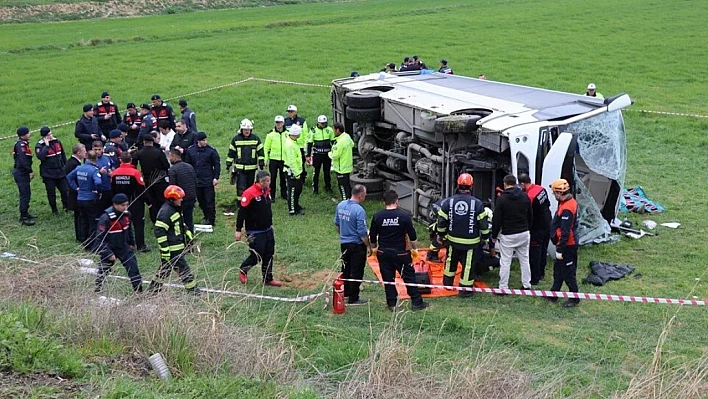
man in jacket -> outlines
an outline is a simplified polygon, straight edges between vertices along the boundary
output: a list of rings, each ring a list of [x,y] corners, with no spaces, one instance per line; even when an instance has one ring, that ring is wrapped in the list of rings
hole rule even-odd
[[[531,285],[538,285],[540,280],[544,279],[547,260],[546,254],[550,238],[550,224],[551,220],[550,203],[547,191],[541,186],[532,183],[528,174],[520,174],[519,181],[521,187],[527,194],[531,202],[533,217],[533,222],[530,229],[529,261],[531,270]]]
[[[271,191],[272,201],[275,202],[277,190],[277,182],[279,179],[280,187],[280,195],[282,199],[287,200],[287,196],[286,177],[284,169],[284,157],[283,152],[284,143],[287,138],[284,125],[284,117],[279,115],[274,118],[275,125],[272,131],[268,133],[265,140],[264,149],[265,164],[268,165],[269,171],[271,175]]]
[[[260,261],[262,273],[262,280],[265,285],[279,287],[283,284],[273,278],[272,269],[272,263],[275,247],[274,230],[273,232],[270,188],[270,172],[260,169],[256,174],[256,182],[243,193],[238,213],[234,238],[237,242],[243,238],[242,230],[245,225],[245,232],[251,250],[248,257],[241,264],[239,270],[239,279],[242,284],[247,284],[247,272]]]
[[[285,127],[288,131],[294,125],[300,126],[302,132],[297,141],[301,154],[302,170],[301,179],[304,185],[307,174],[305,167],[306,159],[305,149],[307,140],[307,133],[309,130],[306,120],[298,115],[298,108],[294,105],[289,105],[287,108],[287,116],[285,119]]]
[[[87,152],[84,164],[75,169],[66,176],[70,187],[77,192],[77,206],[79,213],[80,234],[79,239],[88,251],[94,249],[94,245],[93,240],[97,226],[97,220],[102,211],[99,201],[101,193],[106,191],[103,186],[102,174],[96,164],[97,156],[96,152],[92,150]]]
[[[508,175],[503,178],[504,190],[497,199],[493,215],[492,237],[500,253],[500,274],[499,289],[508,289],[508,283],[512,257],[515,251],[520,262],[522,289],[531,289],[531,273],[529,263],[529,248],[530,236],[529,229],[533,221],[533,216],[529,197],[517,186],[516,176]]]
[[[550,187],[558,203],[558,207],[551,224],[552,233],[551,240],[556,247],[554,267],[554,277],[551,291],[559,291],[564,281],[570,292],[578,292],[578,288],[576,276],[577,268],[577,254],[578,248],[577,239],[578,205],[572,194],[568,182],[564,179],[558,179],[552,183]],[[580,300],[576,298],[572,298],[563,303],[563,307],[574,307],[578,305]],[[552,302],[558,302],[556,297],[546,297]]]
[[[31,187],[30,182],[34,177],[34,173],[32,169],[32,151],[29,145],[30,135],[30,131],[28,127],[22,126],[17,129],[18,139],[13,148],[14,168],[13,166],[12,174],[18,188],[19,198],[20,224],[27,226],[31,226],[35,224],[34,216],[29,213],[29,208],[31,196]]]
[[[120,194],[125,194],[129,200],[130,204],[129,209],[134,229],[136,246],[139,252],[149,252],[150,248],[145,244],[144,233],[145,209],[144,205],[148,199],[145,193],[145,183],[142,174],[132,163],[132,157],[128,152],[121,153],[120,166],[114,170],[111,176],[111,185],[113,195]]]
[[[287,197],[288,205],[288,211],[290,216],[300,215],[304,215],[304,208],[299,205],[299,200],[302,190],[302,181],[301,176],[304,171],[302,165],[300,155],[300,150],[297,141],[301,134],[301,127],[298,125],[292,125],[288,132],[288,136],[285,140],[283,147],[284,159],[284,166],[288,176],[287,182],[288,188],[288,193]]]
[[[205,223],[214,226],[216,217],[215,188],[219,182],[220,174],[220,158],[217,150],[208,144],[206,132],[199,132],[196,136],[197,144],[188,148],[184,155],[184,161],[190,164],[194,168],[196,175],[196,193],[198,202],[204,216]]]
[[[97,140],[105,142],[106,138],[102,133],[96,117],[94,117],[94,111],[91,104],[87,104],[83,106],[83,115],[77,122],[75,126],[75,137],[88,149],[92,147],[92,143]]]
[[[181,114],[181,119],[187,121],[190,130],[196,134],[198,132],[196,120],[196,115],[194,111],[187,107],[189,103],[184,99],[180,99],[178,103]]]
[[[335,138],[334,133],[332,128],[328,126],[328,121],[326,115],[319,115],[317,121],[317,126],[308,132],[307,145],[306,151],[307,157],[307,163],[312,164],[314,168],[313,187],[314,194],[319,194],[319,179],[320,171],[324,169],[324,176],[325,190],[329,193],[332,191],[331,186],[331,158],[328,156],[332,146],[332,142]]]
[[[164,191],[163,195],[164,201],[157,215],[154,231],[160,250],[161,263],[155,277],[148,288],[149,292],[157,293],[161,290],[162,286],[171,273],[172,269],[176,269],[185,288],[190,293],[199,294],[193,274],[184,256],[186,244],[192,241],[192,232],[184,225],[181,213],[181,206],[185,193],[179,186],[169,185]]]
[[[171,141],[169,149],[178,148],[183,154],[189,148],[196,143],[196,136],[197,132],[190,129],[187,121],[180,119],[176,124],[175,134]]]
[[[350,175],[353,170],[353,153],[354,143],[349,134],[344,131],[344,125],[338,122],[333,125],[335,140],[334,145],[328,155],[332,160],[332,169],[336,175],[340,195],[344,201],[351,196],[351,192]]]
[[[111,200],[112,200],[110,184],[110,174],[114,168],[111,158],[103,153],[103,143],[99,141],[94,141],[93,144],[92,149],[96,155],[96,165],[101,175],[102,181],[102,191],[99,192],[99,207],[101,211],[111,206]]]
[[[127,104],[127,112],[123,118],[123,122],[128,128],[127,135],[125,139],[126,144],[130,147],[138,143],[138,136],[142,123],[142,117],[134,103],[131,102]]]
[[[259,137],[253,134],[253,123],[247,119],[242,119],[238,133],[231,140],[226,162],[226,169],[230,172],[233,164],[233,172],[236,176],[237,195],[236,198],[240,203],[241,196],[244,190],[252,185],[255,180],[256,169],[264,169],[264,158],[263,145]]]
[[[137,138],[137,146],[140,150],[144,144],[144,138],[150,135],[152,131],[157,130],[158,126],[157,120],[151,113],[150,109],[150,105],[144,103],[141,105],[140,110],[141,123]]]
[[[161,95],[156,94],[151,97],[152,105],[150,111],[152,115],[157,121],[158,123],[163,120],[168,121],[170,128],[174,130],[175,128],[175,114],[173,109],[170,105],[165,102],[161,100]]]
[[[347,279],[359,280],[363,278],[366,262],[366,258],[372,254],[371,244],[366,225],[366,213],[361,205],[366,197],[366,187],[358,184],[353,187],[351,198],[340,202],[337,206],[334,219],[334,224],[340,237],[340,244],[342,264],[342,278]],[[348,298],[348,305],[363,305],[369,301],[359,298],[361,282],[344,281],[344,296]]]
[[[163,193],[168,184],[166,179],[170,165],[167,159],[159,148],[154,145],[154,140],[152,136],[148,135],[143,140],[143,148],[133,154],[133,165],[139,164],[146,183],[149,203],[153,205],[150,208],[150,218],[155,224],[157,213],[164,202]]]
[[[123,141],[123,133],[118,129],[114,129],[108,134],[109,140],[105,144],[103,148],[103,154],[110,159],[111,164],[112,168],[117,167],[120,163],[121,154],[122,154],[124,150],[122,145]]]
[[[171,149],[175,147],[171,145],[176,135],[176,133],[169,127],[169,123],[164,120],[159,122],[158,127],[160,135],[159,144],[160,148],[165,154],[165,156],[169,157],[170,148]],[[184,154],[184,150],[180,152]]]
[[[101,100],[94,107],[94,114],[104,137],[108,137],[110,132],[115,129],[116,129],[121,120],[117,105],[112,102],[109,92],[104,91],[101,96]]]
[[[67,176],[73,171],[81,165],[86,156],[86,149],[84,145],[80,143],[77,143],[72,146],[72,155],[64,166],[64,174]],[[80,243],[82,242],[80,228],[81,225],[80,212],[77,205],[77,192],[72,189],[68,189],[68,209],[73,210],[75,233],[75,240]]]
[[[120,193],[111,198],[113,205],[105,210],[99,218],[97,228],[97,251],[101,258],[98,269],[95,292],[102,293],[105,278],[109,275],[116,260],[120,260],[126,270],[134,292],[142,292],[142,280],[135,255],[136,246],[131,224],[130,212],[128,211],[129,201],[127,195]]]
[[[182,201],[181,208],[181,212],[184,219],[184,223],[190,231],[194,231],[193,214],[197,197],[196,174],[194,168],[188,163],[182,161],[182,153],[174,147],[170,152],[169,158],[172,165],[168,171],[169,180],[169,184],[179,186],[184,190],[185,194]]]
[[[40,162],[40,175],[46,188],[47,198],[52,212],[55,216],[59,215],[56,199],[56,190],[58,189],[64,210],[68,208],[68,196],[69,188],[64,170],[64,167],[67,161],[62,143],[54,137],[49,127],[45,126],[40,129],[41,140],[35,145],[35,152]]]
[[[458,193],[444,200],[438,213],[437,225],[438,233],[442,239],[448,242],[446,261],[443,276],[443,286],[453,286],[458,263],[462,263],[462,273],[459,285],[465,288],[472,288],[475,280],[474,262],[476,257],[475,252],[482,250],[481,241],[489,236],[488,218],[482,202],[471,194],[471,189],[473,185],[473,178],[469,173],[464,173],[459,176],[457,181]],[[472,297],[473,291],[469,290],[460,290],[458,295],[462,297]]]

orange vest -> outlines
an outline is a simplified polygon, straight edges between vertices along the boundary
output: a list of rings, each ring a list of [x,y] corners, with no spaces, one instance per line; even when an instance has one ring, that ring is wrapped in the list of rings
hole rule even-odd
[[[559,203],[557,211],[552,223],[555,239],[556,246],[569,246],[576,245],[577,220],[578,218],[577,209],[578,205],[575,199],[571,197],[570,199]],[[562,214],[565,212],[571,212],[571,223],[566,242],[561,242],[561,238],[563,237],[562,227]]]

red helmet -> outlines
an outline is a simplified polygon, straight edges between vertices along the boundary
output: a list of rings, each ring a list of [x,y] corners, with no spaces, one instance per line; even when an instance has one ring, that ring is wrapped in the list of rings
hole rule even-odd
[[[469,174],[467,173],[463,173],[458,177],[457,182],[457,187],[461,186],[472,187],[473,185],[473,177]]]
[[[165,189],[164,194],[164,198],[168,200],[173,200],[182,199],[185,197],[185,193],[183,189],[180,187],[176,185],[170,185]]]

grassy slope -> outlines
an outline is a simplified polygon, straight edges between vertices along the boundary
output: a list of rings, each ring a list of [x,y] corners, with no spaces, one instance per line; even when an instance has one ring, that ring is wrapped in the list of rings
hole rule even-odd
[[[681,2],[599,1],[588,4],[517,1],[379,1],[372,1],[201,13],[133,19],[0,27],[3,36],[0,84],[0,131],[4,137],[22,123],[35,127],[77,119],[81,104],[92,101],[106,88],[122,106],[128,101],[143,102],[155,91],[168,98],[252,76],[321,83],[346,75],[352,70],[375,71],[384,63],[417,53],[432,66],[439,57],[447,57],[456,73],[473,76],[483,72],[491,79],[579,92],[592,80],[606,96],[626,90],[636,101],[634,108],[706,113],[698,89],[708,83],[699,66],[707,52],[697,39],[708,33],[695,16],[708,11],[702,1]],[[416,355],[425,365],[453,355],[490,331],[493,337],[482,345],[487,349],[507,349],[520,356],[522,369],[568,372],[567,392],[577,391],[595,381],[602,394],[625,386],[628,374],[647,363],[664,321],[678,309],[674,307],[588,302],[575,312],[566,312],[535,300],[479,296],[469,303],[453,299],[434,300],[434,310],[405,318],[407,336],[421,335]],[[658,237],[582,249],[579,263],[595,259],[635,264],[644,278],[620,281],[603,288],[582,287],[592,292],[678,297],[685,297],[705,270],[706,257],[702,236],[707,230],[699,218],[708,202],[706,191],[693,184],[706,168],[706,121],[696,119],[652,117],[629,111],[626,116],[629,160],[627,185],[640,184],[670,211],[653,220],[682,222],[685,228],[675,231],[662,230]],[[371,331],[379,331],[391,317],[383,309],[383,290],[368,287],[365,295],[373,300],[372,309],[348,309],[346,317],[333,317],[315,307],[307,308],[285,327],[288,305],[254,304],[247,322],[278,330],[286,327],[304,358],[321,370],[331,371],[362,357],[367,351]],[[330,113],[327,89],[250,83],[189,97],[200,124],[223,154],[237,121],[246,116],[255,120],[257,132],[263,133],[290,102],[298,105],[307,119]],[[332,267],[337,255],[336,237],[330,228],[332,201],[305,194],[305,206],[312,211],[305,219],[277,218],[279,274],[309,273]],[[20,229],[16,222],[16,194],[10,173],[11,158],[0,159],[3,187],[0,208],[0,227],[13,251],[30,252],[27,242],[39,245],[38,256],[76,250],[65,244],[72,231],[70,217],[50,221],[41,183],[34,182],[33,211],[43,218],[34,229]],[[221,218],[216,234],[205,239],[203,259],[192,259],[200,274],[218,283],[224,270],[236,266],[245,253],[241,246],[225,250],[230,241],[232,221]],[[675,361],[697,358],[706,352],[705,310],[685,308],[665,349]],[[148,277],[158,261],[154,254],[140,256],[141,268]],[[70,46],[95,38],[119,40],[117,44]],[[222,185],[218,200],[222,205],[231,201],[232,188]],[[72,143],[73,127],[55,129],[65,143]],[[705,284],[700,282],[693,294],[706,299]],[[283,202],[276,204],[276,213],[285,215]],[[12,139],[0,143],[8,154]],[[225,279],[235,280],[232,270]]]

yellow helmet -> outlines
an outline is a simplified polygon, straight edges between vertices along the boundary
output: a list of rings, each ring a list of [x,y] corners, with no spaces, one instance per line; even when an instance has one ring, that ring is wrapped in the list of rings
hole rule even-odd
[[[570,189],[569,183],[564,179],[556,179],[550,186],[551,190],[552,188],[553,193],[559,194],[563,194],[567,193]]]

